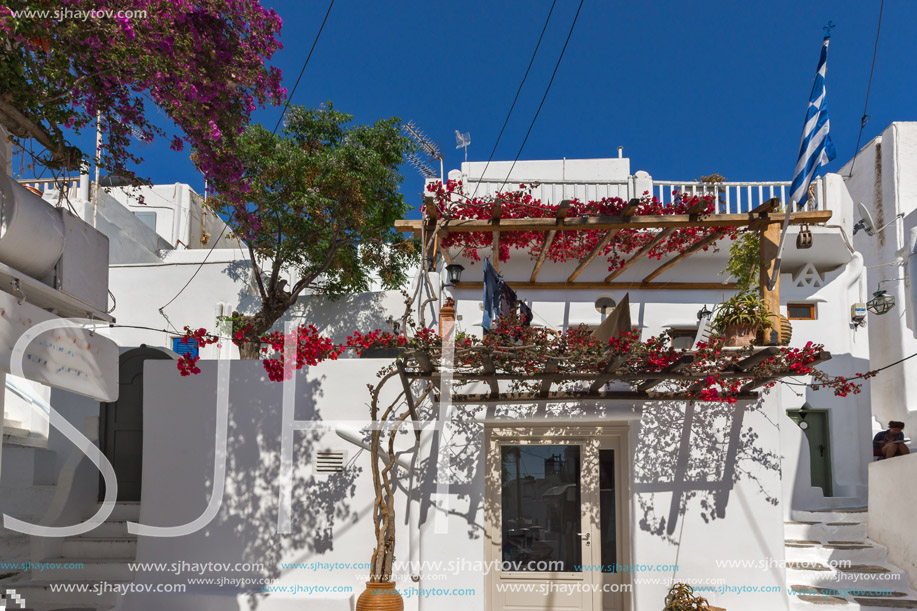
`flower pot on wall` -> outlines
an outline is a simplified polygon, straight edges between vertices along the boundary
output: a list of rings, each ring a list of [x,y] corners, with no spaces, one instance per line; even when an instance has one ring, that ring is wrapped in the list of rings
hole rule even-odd
[[[356,611],[404,611],[404,603],[402,598],[395,588],[395,582],[372,582],[366,582],[366,588],[357,600]]]
[[[725,340],[724,346],[729,347],[744,347],[751,346],[754,342],[758,331],[758,327],[754,325],[733,325],[726,328],[724,332]]]

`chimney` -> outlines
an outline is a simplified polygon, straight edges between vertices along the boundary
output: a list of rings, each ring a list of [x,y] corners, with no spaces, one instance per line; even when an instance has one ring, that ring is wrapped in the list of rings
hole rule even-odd
[[[443,306],[441,307],[439,315],[439,332],[441,337],[445,337],[451,334],[454,329],[455,323],[455,300],[451,297],[447,297]]]

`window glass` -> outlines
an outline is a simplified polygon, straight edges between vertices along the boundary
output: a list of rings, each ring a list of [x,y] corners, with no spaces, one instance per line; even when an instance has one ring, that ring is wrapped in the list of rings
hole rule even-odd
[[[501,447],[502,553],[504,570],[540,572],[572,572],[580,570],[582,545],[579,534],[581,530],[580,473],[580,447],[576,445],[514,445]]]

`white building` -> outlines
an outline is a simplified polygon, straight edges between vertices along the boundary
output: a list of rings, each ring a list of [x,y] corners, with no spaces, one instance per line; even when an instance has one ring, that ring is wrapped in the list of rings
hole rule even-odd
[[[729,405],[676,401],[558,400],[419,406],[430,421],[445,408],[450,426],[444,439],[425,431],[416,449],[405,436],[399,482],[396,575],[408,609],[660,609],[671,582],[692,582],[713,605],[729,609],[805,609],[818,603],[857,609],[870,591],[889,590],[906,596],[884,606],[879,595],[870,609],[898,608],[916,598],[917,568],[905,514],[911,494],[897,483],[917,469],[913,457],[873,463],[871,438],[890,419],[905,420],[910,427],[914,360],[889,368],[846,399],[800,385],[780,385],[760,400]],[[230,344],[203,348],[202,375],[179,378],[172,349],[182,326],[216,328],[218,316],[255,307],[246,249],[226,236],[210,249],[223,227],[186,185],[146,188],[142,205],[126,195],[100,197],[95,224],[111,241],[110,288],[117,326],[106,333],[122,346],[119,399],[105,405],[55,389],[45,399],[99,444],[119,475],[119,506],[97,530],[73,538],[32,538],[27,555],[32,562],[81,563],[81,568],[54,567],[8,577],[35,609],[209,610],[264,609],[351,609],[363,586],[373,542],[371,477],[359,430],[367,421],[367,387],[385,361],[369,358],[329,361],[296,373],[295,388],[268,381],[260,362],[232,361],[220,375],[217,358],[234,356]],[[909,277],[915,227],[917,124],[895,124],[863,149],[855,164],[818,180],[815,207],[833,213],[826,227],[812,227],[813,248],[797,250],[793,227],[781,268],[781,311],[793,321],[793,346],[816,340],[833,355],[821,368],[839,376],[868,371],[916,353]],[[604,262],[595,260],[570,280],[578,262],[544,263],[534,281],[528,253],[514,253],[499,272],[535,313],[535,323],[559,329],[602,322],[596,299],[630,297],[630,318],[646,338],[669,328],[693,337],[701,309],[723,301],[728,244],[718,252],[699,252],[655,277],[656,287],[643,282],[662,262],[643,258],[609,283]],[[539,185],[537,195],[545,202],[618,196],[628,200],[648,190],[668,202],[671,190],[705,189],[690,182],[659,181],[617,159],[518,162],[508,182]],[[35,495],[27,512],[50,526],[70,525],[93,514],[100,495],[98,470],[53,429],[31,433],[47,440],[46,466],[25,488],[46,490],[45,506]],[[305,321],[339,342],[353,330],[388,328],[387,318],[403,313],[403,297],[396,291],[375,291],[335,302],[305,295],[288,319]],[[457,301],[457,330],[480,335],[481,269],[454,249],[449,256],[465,267],[461,283],[446,288],[442,261],[433,282]],[[787,183],[749,182],[718,185],[728,212],[742,213],[774,196],[785,200]],[[449,175],[487,194],[507,180],[510,163],[467,163]],[[495,563],[520,557],[565,561],[569,566],[625,565],[621,570],[503,571]],[[852,319],[850,306],[867,301],[880,280],[898,304],[886,316],[869,315],[864,327]],[[292,533],[276,533],[283,504],[279,479],[285,450],[293,452]],[[199,522],[182,536],[135,536],[126,521],[163,528]],[[874,236],[854,231],[859,201],[872,211],[877,228],[903,215]],[[98,584],[115,584],[103,595],[51,592],[51,584]],[[447,487],[437,473],[440,442],[451,448]],[[790,586],[835,589],[836,601],[820,591],[788,596]],[[899,490],[896,502],[876,493],[876,483]],[[74,201],[89,203],[88,191],[73,184]],[[0,508],[12,514],[24,508],[0,498]],[[847,561],[870,569],[843,571],[835,565]],[[805,431],[795,424],[805,403]],[[439,301],[425,313],[433,325]],[[604,477],[586,477],[590,464]]]

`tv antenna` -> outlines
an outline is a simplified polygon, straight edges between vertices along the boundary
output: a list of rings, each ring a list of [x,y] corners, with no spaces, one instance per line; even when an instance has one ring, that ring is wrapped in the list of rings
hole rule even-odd
[[[462,148],[466,149],[464,151],[465,162],[467,163],[468,159],[467,154],[467,149],[471,142],[470,132],[466,132],[462,133],[457,130],[455,130],[456,145],[457,143],[456,149]]]
[[[440,165],[440,175],[441,181],[444,181],[443,161],[443,156],[437,144],[417,127],[413,121],[409,121],[402,126],[403,131],[408,135],[429,158],[429,163],[438,160]],[[408,156],[408,162],[420,171],[422,175],[431,178],[435,177],[435,173],[431,176],[426,176],[425,170],[430,170],[428,163],[417,156],[412,154]],[[414,157],[424,169],[422,169],[410,159]]]
[[[436,177],[435,171],[428,165],[426,161],[422,159],[414,153],[407,153],[406,158],[407,162],[415,168],[424,178],[431,179]]]

